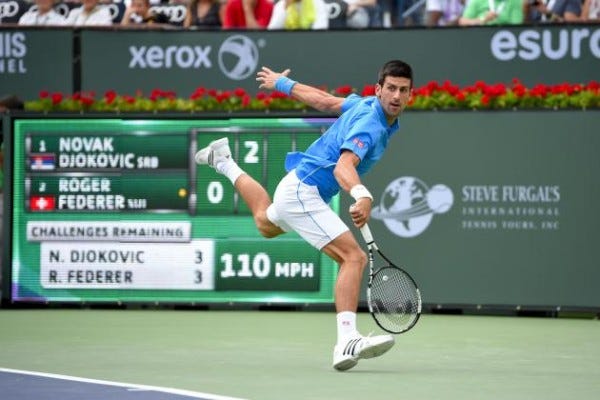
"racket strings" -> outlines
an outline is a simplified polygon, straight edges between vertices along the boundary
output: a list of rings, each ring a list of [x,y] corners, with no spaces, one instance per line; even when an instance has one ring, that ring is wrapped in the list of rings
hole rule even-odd
[[[388,267],[378,271],[373,278],[370,290],[370,301],[373,314],[378,323],[385,329],[395,332],[401,332],[406,330],[412,326],[416,321],[420,312],[420,299],[418,290],[410,277],[400,269],[392,267]]]

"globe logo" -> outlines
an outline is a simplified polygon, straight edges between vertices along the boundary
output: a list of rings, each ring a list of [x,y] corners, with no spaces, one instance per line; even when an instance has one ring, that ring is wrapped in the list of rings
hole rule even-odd
[[[222,44],[219,50],[218,56],[218,60],[221,71],[229,78],[235,80],[241,80],[246,78],[253,74],[257,67],[258,63],[258,51],[257,47],[253,41],[247,37],[242,35],[233,35],[226,39]]]
[[[430,188],[420,179],[413,177],[400,177],[390,183],[386,188],[382,196],[380,204],[373,208],[371,216],[376,219],[382,220],[388,229],[398,236],[407,238],[414,237],[422,233],[431,223],[434,214],[441,214],[447,212],[453,205],[454,197],[450,188],[441,184],[435,185]]]

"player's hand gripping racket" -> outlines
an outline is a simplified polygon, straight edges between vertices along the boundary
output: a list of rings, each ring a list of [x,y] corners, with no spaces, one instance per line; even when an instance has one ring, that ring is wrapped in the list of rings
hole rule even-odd
[[[367,293],[367,299],[370,312],[378,326],[389,333],[398,334],[408,331],[417,323],[421,313],[421,297],[420,292],[413,278],[405,271],[391,262],[379,249],[373,238],[369,227],[366,223],[360,230],[363,237],[368,247],[369,257],[369,279]],[[382,258],[381,262],[382,266],[375,270],[374,265],[374,255],[375,251]]]

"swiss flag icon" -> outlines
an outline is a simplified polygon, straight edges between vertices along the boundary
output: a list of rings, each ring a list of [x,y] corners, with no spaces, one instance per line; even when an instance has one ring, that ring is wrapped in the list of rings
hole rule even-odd
[[[29,200],[29,207],[31,211],[53,211],[55,208],[55,196],[31,196]]]

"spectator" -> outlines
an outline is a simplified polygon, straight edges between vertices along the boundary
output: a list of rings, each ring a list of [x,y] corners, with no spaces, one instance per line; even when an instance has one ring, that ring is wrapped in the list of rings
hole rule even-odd
[[[439,26],[453,26],[458,25],[458,21],[464,10],[465,0],[426,0],[426,25],[430,27]]]
[[[274,6],[272,15],[267,29],[285,29],[289,30],[304,29],[311,29],[315,30],[324,29],[328,29],[329,23],[329,9],[323,0],[279,0]]]
[[[553,18],[551,8],[555,0],[524,0],[524,22],[527,23],[552,22]]]
[[[495,25],[522,24],[524,20],[522,0],[468,0],[462,16],[459,19],[459,25],[464,26],[487,25]]]
[[[121,21],[121,26],[136,25],[147,25],[156,23],[161,24],[168,24],[169,20],[168,16],[162,13],[156,13],[151,10],[150,0],[132,0],[126,10]]]
[[[371,14],[369,11],[374,9],[379,6],[376,0],[344,0],[348,5],[346,20],[347,27],[359,29],[367,28],[375,21],[371,21]]]
[[[269,0],[228,0],[224,7],[223,20],[223,29],[230,29],[243,28],[250,29],[266,29],[270,21],[273,10],[273,3]]]
[[[0,98],[0,112],[3,112],[11,110],[24,110],[24,105],[23,101],[17,96],[13,94],[9,94],[11,95],[6,95]]]
[[[54,0],[35,0],[35,6],[32,6],[26,13],[22,15],[18,22],[19,25],[56,25],[58,26],[66,24],[66,19],[55,11],[53,8],[54,4]]]
[[[591,22],[600,23],[600,0],[585,0],[582,11],[582,19],[587,22]]]
[[[556,0],[551,8],[551,11],[553,15],[553,21],[558,22],[579,22],[583,20],[582,15],[582,5],[581,0]]]
[[[195,27],[205,29],[220,29],[222,24],[220,15],[221,3],[217,0],[192,0],[187,7],[187,13],[184,22],[184,27]]]
[[[67,25],[78,26],[108,26],[112,25],[112,18],[109,9],[103,5],[99,5],[99,0],[82,0],[82,6],[71,10],[67,18]]]
[[[394,26],[398,27],[411,26],[420,26],[424,24],[425,15],[424,14],[426,10],[422,5],[426,1],[414,0],[390,0],[395,17]]]

